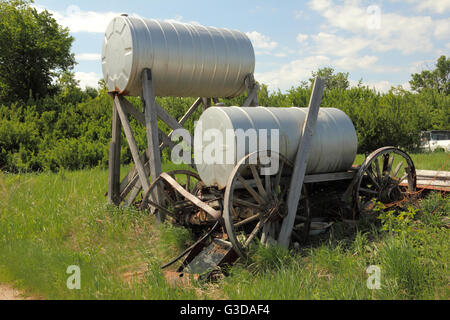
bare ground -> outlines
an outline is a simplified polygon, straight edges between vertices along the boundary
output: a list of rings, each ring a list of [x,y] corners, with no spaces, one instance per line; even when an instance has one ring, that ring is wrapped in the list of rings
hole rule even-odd
[[[16,289],[9,285],[0,284],[0,300],[34,300],[34,298],[24,296],[22,292],[21,291]]]

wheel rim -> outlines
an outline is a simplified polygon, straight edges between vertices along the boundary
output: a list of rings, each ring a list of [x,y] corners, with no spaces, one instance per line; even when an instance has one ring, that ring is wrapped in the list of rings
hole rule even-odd
[[[246,156],[237,164],[230,177],[226,188],[224,200],[224,220],[228,237],[236,252],[245,259],[248,248],[254,240],[259,239],[263,244],[267,244],[276,239],[281,225],[280,223],[286,214],[286,201],[289,185],[286,181],[286,173],[292,172],[292,164],[284,157],[273,152],[270,154],[271,164],[278,163],[278,170],[271,175],[262,175],[267,159],[267,152],[258,152]]]
[[[414,165],[412,160],[408,154],[397,148],[391,147],[387,147],[378,150],[371,154],[366,160],[362,166],[359,173],[359,179],[355,191],[355,198],[356,206],[359,212],[366,210],[375,198],[384,204],[402,201],[415,192],[416,188],[416,174]]]
[[[195,206],[187,200],[168,183],[164,179],[158,178],[151,185],[149,189],[143,198],[141,205],[141,210],[152,210],[154,213],[161,212],[165,215],[171,217],[176,222],[182,224],[184,223],[184,217],[195,209]],[[179,183],[185,190],[194,195],[202,188],[203,184],[197,173],[185,170],[177,170],[168,173],[171,177]],[[157,186],[163,184],[162,201],[163,202],[158,205],[151,200],[156,193]]]

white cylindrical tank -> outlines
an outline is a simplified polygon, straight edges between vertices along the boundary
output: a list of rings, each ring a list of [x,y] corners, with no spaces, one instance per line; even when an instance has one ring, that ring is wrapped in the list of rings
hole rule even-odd
[[[224,188],[232,171],[237,163],[246,155],[255,151],[273,150],[271,140],[272,129],[277,130],[278,134],[279,153],[294,162],[296,155],[308,109],[304,108],[230,107],[213,107],[208,109],[202,114],[196,126],[194,139],[195,153],[195,161],[199,175],[203,181],[210,186],[216,185],[220,188]],[[307,167],[307,174],[328,173],[346,171],[352,167],[357,153],[357,135],[353,124],[349,117],[341,110],[333,108],[322,108],[319,112]],[[238,144],[238,135],[234,134],[240,128],[240,134],[247,132],[247,137],[251,137],[251,128],[257,133],[257,143],[251,138],[246,138],[243,143]],[[264,134],[263,129],[267,129],[268,139]],[[245,155],[241,152],[245,144]]]
[[[237,31],[197,25],[153,20],[125,16],[121,16],[113,19],[107,28],[102,49],[102,65],[103,73],[108,89],[126,95],[137,96],[141,95],[142,88],[141,79],[142,71],[146,68],[151,68],[156,96],[202,97],[219,98],[239,96],[245,90],[244,79],[249,74],[253,74],[255,66],[255,55],[251,41],[244,33]]]

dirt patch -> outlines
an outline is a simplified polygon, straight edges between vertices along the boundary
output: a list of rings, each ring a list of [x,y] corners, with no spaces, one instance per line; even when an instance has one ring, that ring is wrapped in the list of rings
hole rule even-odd
[[[20,291],[8,285],[6,285],[0,284],[0,300],[35,300],[35,299],[31,297],[27,297]]]

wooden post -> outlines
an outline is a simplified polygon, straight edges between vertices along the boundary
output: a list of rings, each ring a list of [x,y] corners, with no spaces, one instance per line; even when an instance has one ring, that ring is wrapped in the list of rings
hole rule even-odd
[[[278,244],[288,249],[293,228],[304,181],[306,170],[306,168],[312,144],[313,137],[325,85],[325,80],[318,77],[316,77],[308,110],[308,114],[304,124],[301,141],[300,141],[294,166],[294,171],[291,177],[291,182],[287,201],[288,213],[287,217],[283,221],[278,241]]]
[[[243,107],[254,106],[258,106],[258,99],[257,94],[259,90],[259,88],[252,73],[245,78],[245,84],[247,92],[247,98],[243,105]]]
[[[175,130],[183,128],[186,122],[198,109],[202,104],[205,110],[211,106],[213,102],[218,103],[218,98],[198,98],[182,118],[178,121],[173,118],[162,108],[156,103],[155,98],[152,74],[150,69],[145,69],[142,75],[143,89],[142,95],[143,109],[143,113],[137,109],[124,97],[115,93],[111,93],[114,100],[114,112],[120,110],[122,115],[118,114],[116,117],[116,125],[113,130],[116,134],[116,138],[113,137],[110,147],[110,164],[108,193],[108,202],[120,205],[123,201],[125,206],[132,205],[144,186],[144,192],[148,183],[148,177],[150,174],[152,180],[158,178],[162,171],[160,151],[167,147],[174,148],[174,143],[170,140]],[[120,179],[120,123],[121,121],[131,149],[135,165],[122,181],[117,183],[114,179]],[[128,115],[133,116],[138,122],[146,127],[148,148],[144,154],[139,154],[136,143],[127,118]],[[252,74],[246,77],[245,84],[249,97],[247,103],[257,106],[257,95],[258,87]],[[169,126],[172,130],[168,136],[158,128],[158,117]],[[161,200],[161,190],[158,190],[156,197]],[[158,203],[158,199],[151,199],[155,202]],[[143,182],[143,175],[147,183]],[[196,165],[191,165],[194,169]],[[116,163],[119,167],[115,167]]]
[[[115,98],[115,103],[125,134],[127,138],[128,142],[132,155],[140,180],[145,192],[147,192],[150,186],[144,167],[141,161],[138,147],[130,126],[127,116],[122,108],[120,100],[117,95]]]
[[[203,111],[205,111],[212,106],[211,98],[208,98],[204,97],[203,99],[202,97]]]
[[[121,127],[120,118],[116,106],[113,100],[112,130],[112,139],[110,144],[109,155],[109,165],[108,188],[108,204],[120,205],[120,163],[121,141]]]
[[[127,196],[129,197],[124,203],[125,206],[129,206],[133,204],[137,196],[141,190],[141,186],[136,168],[134,166],[132,169],[123,180],[120,187],[120,202],[124,201]],[[138,122],[144,126],[146,126],[145,119],[145,115],[135,108],[125,97],[118,96],[125,111],[134,117]],[[202,103],[202,98],[198,98],[178,123],[181,128],[194,113]],[[173,131],[167,136],[159,129],[161,143],[160,146],[160,150],[162,150],[166,147],[173,148],[174,143],[169,139],[173,136]],[[145,153],[141,155],[141,160],[145,163],[144,167],[149,176],[151,163],[148,161],[150,152],[149,152],[148,148]]]
[[[144,109],[146,125],[150,167],[150,174],[152,181],[156,180],[162,172],[160,149],[159,135],[157,119],[158,115],[158,106],[155,100],[153,81],[152,74],[150,69],[144,69],[142,76],[142,81],[143,89],[142,98],[144,105]],[[160,188],[157,188],[156,194],[152,196],[152,201],[158,204],[161,203],[162,196]],[[157,222],[160,223],[165,220],[165,216],[162,212],[158,212],[157,217]],[[173,118],[169,116],[165,121]]]

